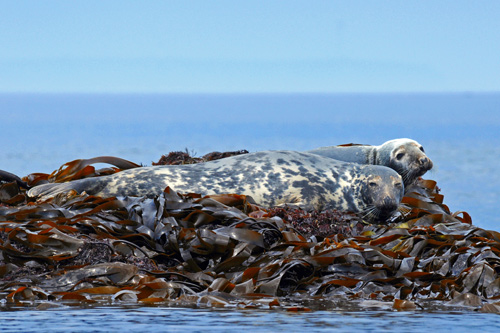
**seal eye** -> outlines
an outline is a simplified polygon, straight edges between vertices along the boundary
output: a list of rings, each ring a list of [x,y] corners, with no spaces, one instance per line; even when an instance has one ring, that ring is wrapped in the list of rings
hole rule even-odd
[[[396,155],[396,159],[399,160],[400,160],[404,157],[405,153],[399,153]]]
[[[420,150],[425,153],[424,149],[421,145],[420,148]]]
[[[396,183],[395,186],[399,188],[402,187],[402,183],[400,182]]]
[[[370,182],[369,185],[370,187],[374,187],[378,186],[377,183],[373,182]]]

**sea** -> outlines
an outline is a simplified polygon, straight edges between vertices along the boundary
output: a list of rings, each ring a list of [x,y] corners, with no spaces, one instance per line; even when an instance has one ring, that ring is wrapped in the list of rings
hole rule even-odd
[[[318,147],[350,143],[378,145],[395,138],[411,138],[421,143],[435,166],[423,178],[436,180],[446,204],[452,212],[465,211],[471,215],[473,224],[485,229],[500,231],[500,172],[500,92],[470,93],[326,94],[34,94],[20,93],[0,94],[0,169],[22,176],[37,172],[50,173],[69,161],[100,156],[116,156],[144,165],[149,165],[171,151],[186,151],[198,157],[213,151],[309,150]],[[329,330],[346,331],[358,330],[365,331],[418,331],[437,328],[441,331],[500,330],[500,315],[469,312],[395,312],[388,310],[354,312],[333,310],[308,313],[264,312],[170,308],[130,308],[56,309],[43,311],[12,309],[3,311],[0,303],[0,330],[41,332],[45,331],[134,331],[148,329],[167,331],[232,331],[236,330],[273,331]],[[103,321],[110,325],[106,330]]]

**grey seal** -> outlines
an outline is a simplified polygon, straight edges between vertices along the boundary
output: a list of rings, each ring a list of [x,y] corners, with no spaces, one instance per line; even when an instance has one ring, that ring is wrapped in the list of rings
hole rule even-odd
[[[315,154],[342,161],[363,164],[382,165],[393,169],[403,177],[404,184],[407,188],[414,183],[417,178],[420,177],[433,167],[433,162],[425,153],[423,146],[413,139],[401,138],[388,141],[379,146],[363,145],[357,145],[355,144],[323,147],[307,151],[309,153]]]
[[[83,179],[64,183],[39,185],[29,190],[28,196],[47,198],[71,189],[97,196],[153,196],[162,193],[167,186],[181,193],[195,192],[205,195],[214,194],[235,193],[249,195],[259,204],[268,207],[289,203],[295,204],[307,209],[335,209],[357,213],[369,220],[385,220],[396,212],[403,196],[404,188],[401,176],[390,168],[381,166],[363,165],[338,161],[314,154],[291,151],[265,151],[235,156],[198,164],[143,167],[126,170],[112,175]]]

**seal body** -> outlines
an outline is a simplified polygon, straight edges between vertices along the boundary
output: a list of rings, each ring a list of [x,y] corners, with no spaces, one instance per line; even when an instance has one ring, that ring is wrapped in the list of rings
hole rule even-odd
[[[199,164],[144,167],[126,170],[112,175],[78,180],[65,183],[40,185],[31,189],[27,195],[34,197],[49,197],[73,189],[77,191],[100,196],[153,196],[162,193],[167,186],[178,192],[185,193],[193,192],[205,195],[214,194],[235,193],[249,195],[258,203],[268,207],[288,203],[292,203],[308,209],[336,209],[365,214],[372,219],[384,219],[395,212],[403,196],[403,186],[401,177],[393,170],[387,167],[347,163],[314,154],[290,151],[265,151],[231,157]]]
[[[325,147],[314,149],[306,152],[323,156],[342,161],[362,164],[381,165],[392,168],[402,176],[406,187],[414,183],[416,179],[424,174],[433,167],[433,163],[430,158],[426,155],[423,147],[417,141],[403,138],[388,141],[379,146],[363,145],[345,145]]]

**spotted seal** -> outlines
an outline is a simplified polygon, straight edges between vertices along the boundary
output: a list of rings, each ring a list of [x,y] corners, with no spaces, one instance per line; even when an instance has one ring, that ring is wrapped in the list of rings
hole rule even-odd
[[[430,158],[426,155],[424,149],[421,144],[414,140],[405,138],[401,138],[388,141],[379,146],[363,145],[345,145],[325,147],[314,149],[306,152],[312,153],[342,161],[355,163],[377,165],[381,165],[392,168],[401,175],[407,188],[414,183],[416,179],[424,174],[433,167],[433,163]]]
[[[336,209],[363,214],[367,219],[385,220],[396,211],[403,196],[403,185],[401,177],[392,169],[381,166],[363,165],[338,161],[314,154],[291,151],[265,151],[231,157],[199,164],[144,167],[126,170],[112,175],[78,180],[65,183],[40,185],[31,189],[27,194],[32,197],[49,197],[73,189],[79,192],[85,191],[89,194],[101,196],[153,196],[161,193],[167,186],[182,193],[196,192],[205,195],[212,194],[235,193],[250,195],[258,204],[269,207],[286,203],[293,203],[307,209]]]

